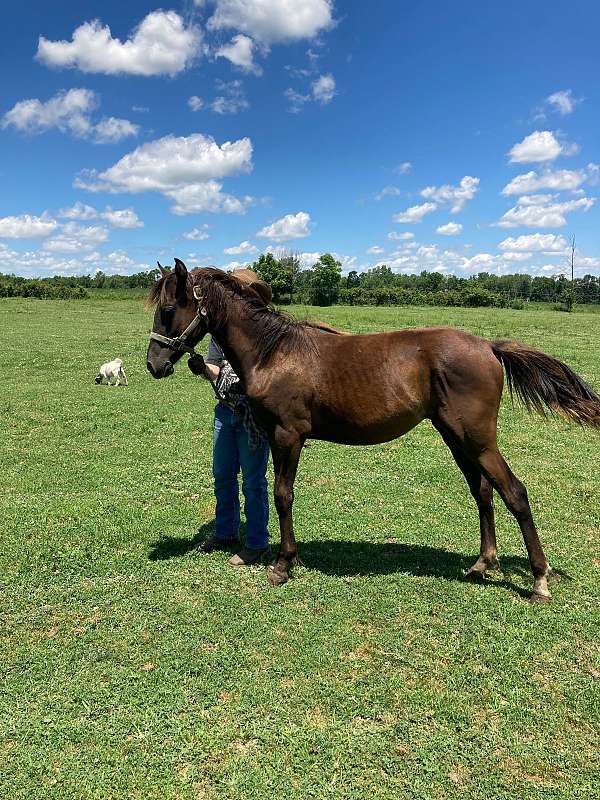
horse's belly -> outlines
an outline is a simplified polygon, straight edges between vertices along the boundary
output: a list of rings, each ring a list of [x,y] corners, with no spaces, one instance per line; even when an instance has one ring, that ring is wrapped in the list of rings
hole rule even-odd
[[[355,445],[370,445],[383,443],[400,437],[409,431],[422,421],[423,417],[416,417],[412,415],[400,415],[391,419],[371,424],[350,424],[346,422],[331,420],[324,420],[314,425],[308,438],[320,439],[342,444]]]

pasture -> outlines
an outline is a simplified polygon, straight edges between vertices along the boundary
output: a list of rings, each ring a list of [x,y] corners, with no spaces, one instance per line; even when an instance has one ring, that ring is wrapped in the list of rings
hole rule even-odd
[[[0,318],[5,340],[0,357],[0,498],[2,522],[0,556],[0,795],[7,798],[236,800],[289,797],[345,799],[440,798],[596,799],[600,777],[600,506],[598,478],[600,436],[560,420],[531,417],[505,394],[499,426],[501,450],[527,487],[546,554],[557,572],[550,606],[530,606],[531,577],[520,532],[499,499],[496,504],[501,569],[483,586],[463,582],[460,575],[473,563],[479,544],[477,511],[446,446],[427,422],[397,442],[353,449],[314,441],[304,452],[296,485],[295,520],[303,566],[282,589],[269,588],[263,570],[232,571],[222,553],[199,557],[192,550],[197,530],[209,531],[213,517],[211,466],[212,393],[208,384],[193,377],[182,362],[172,378],[153,382],[144,366],[151,318],[138,295],[116,299],[103,295],[82,302],[2,300]],[[358,332],[435,324],[457,325],[483,336],[516,338],[563,359],[598,389],[600,385],[599,316],[582,310],[571,315],[545,309],[292,308],[290,312]],[[100,363],[121,356],[130,387],[112,388],[93,384]],[[278,542],[276,517],[272,509],[272,540]]]

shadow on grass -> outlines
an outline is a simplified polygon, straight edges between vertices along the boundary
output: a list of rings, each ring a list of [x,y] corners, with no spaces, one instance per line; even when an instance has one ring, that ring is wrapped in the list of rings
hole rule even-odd
[[[183,556],[196,550],[199,544],[214,535],[215,529],[215,519],[201,526],[194,536],[190,537],[180,537],[163,535],[156,541],[152,543],[149,555],[149,560],[154,561],[166,560]],[[241,536],[245,536],[245,523],[242,523],[240,529]],[[232,548],[231,550],[232,554],[236,548]]]
[[[342,577],[380,575],[400,573],[462,581],[467,570],[472,566],[477,556],[419,544],[364,542],[333,540],[299,542],[300,555],[304,565],[323,574]],[[199,543],[214,534],[214,520],[202,526],[193,537],[162,536],[151,547],[149,559],[153,561],[182,557],[196,549]],[[501,567],[495,579],[486,578],[483,582],[487,585],[510,590],[524,597],[529,597],[529,591],[513,582],[512,576],[516,576],[530,584],[532,578],[528,560],[525,556],[507,555],[500,557]],[[558,572],[558,576],[569,578],[566,574]],[[242,537],[245,531],[242,523]]]

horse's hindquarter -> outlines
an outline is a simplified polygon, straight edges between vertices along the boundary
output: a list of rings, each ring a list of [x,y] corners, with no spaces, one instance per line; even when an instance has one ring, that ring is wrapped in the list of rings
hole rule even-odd
[[[410,330],[377,334],[338,336],[323,333],[318,337],[319,359],[315,366],[316,377],[314,399],[312,405],[312,429],[309,437],[349,444],[374,444],[391,440],[403,435],[428,416],[430,401],[430,371],[427,354]]]

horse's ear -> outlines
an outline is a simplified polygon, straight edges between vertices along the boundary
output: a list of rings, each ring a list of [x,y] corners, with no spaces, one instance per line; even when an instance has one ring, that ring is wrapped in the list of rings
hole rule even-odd
[[[187,279],[188,272],[186,267],[184,263],[179,259],[175,257],[175,273],[177,276],[178,280],[181,279],[183,280]]]
[[[167,269],[162,266],[158,260],[157,259],[157,264],[162,276],[165,277],[169,274],[170,270]]]

